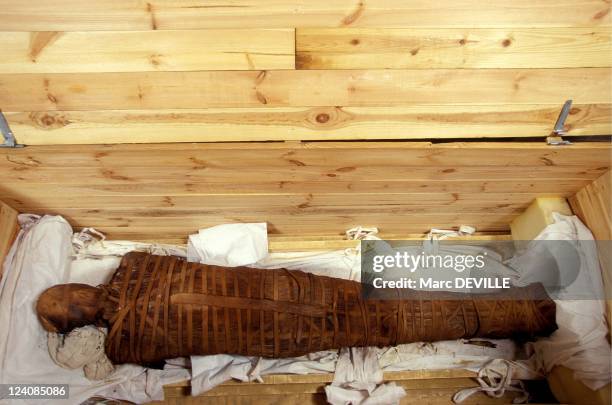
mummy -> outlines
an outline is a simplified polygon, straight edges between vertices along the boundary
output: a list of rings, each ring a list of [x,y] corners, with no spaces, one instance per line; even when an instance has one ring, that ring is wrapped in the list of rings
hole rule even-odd
[[[97,287],[81,284],[66,284],[55,286],[43,292],[37,303],[37,312],[40,322],[47,331],[66,333],[77,327],[95,325],[109,328],[104,350],[113,364],[130,363],[152,366],[170,358],[224,353],[277,358],[298,356],[313,352],[344,347],[377,346],[382,347],[414,342],[426,342],[464,338],[512,338],[526,340],[548,335],[555,330],[555,303],[548,297],[540,284],[508,289],[503,292],[470,298],[459,297],[460,293],[431,292],[406,290],[395,299],[368,299],[364,296],[362,283],[283,269],[265,270],[242,267],[229,268],[188,262],[181,258],[133,252],[126,255],[108,284]]]

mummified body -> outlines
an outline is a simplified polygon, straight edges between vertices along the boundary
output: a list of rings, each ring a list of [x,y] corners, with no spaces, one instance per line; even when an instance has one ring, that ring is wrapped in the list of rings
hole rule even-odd
[[[65,333],[75,327],[95,323],[109,328],[105,351],[113,363],[154,364],[164,359],[186,356],[223,353],[277,357],[297,356],[321,350],[354,346],[385,346],[403,343],[477,337],[500,338],[514,337],[525,338],[549,334],[556,329],[554,301],[548,299],[540,285],[511,289],[488,298],[460,299],[454,294],[412,291],[400,300],[363,300],[360,283],[287,270],[261,270],[249,268],[229,268],[191,263],[172,256],[156,256],[143,253],[129,253],[124,259],[109,283],[98,288],[77,284],[70,284],[53,287],[41,295],[37,307],[40,320],[47,330]]]

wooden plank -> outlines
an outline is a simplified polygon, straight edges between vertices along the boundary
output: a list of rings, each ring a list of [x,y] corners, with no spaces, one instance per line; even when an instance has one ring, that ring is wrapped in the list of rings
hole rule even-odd
[[[502,193],[506,192],[533,193],[544,196],[569,196],[590,183],[591,179],[573,180],[558,179],[554,181],[533,179],[519,180],[465,180],[460,183],[449,181],[357,181],[325,181],[315,182],[293,181],[263,182],[259,183],[245,182],[238,179],[231,183],[202,183],[181,179],[171,182],[154,182],[89,184],[85,178],[81,184],[53,184],[37,183],[33,184],[21,183],[0,186],[0,198],[14,199],[16,205],[22,204],[22,200],[29,201],[28,205],[45,206],[45,202],[49,196],[73,196],[81,198],[115,197],[119,202],[125,196],[160,196],[171,203],[174,196],[191,195],[195,196],[224,194],[235,195],[274,194],[281,198],[287,195],[298,194],[310,189],[314,193],[374,194],[385,193],[406,193],[412,195],[424,193],[451,193],[459,191],[465,193]]]
[[[379,227],[390,233],[401,233],[404,228],[406,233],[424,232],[433,227],[448,226],[469,225],[480,223],[488,226],[482,230],[493,231],[508,231],[508,224],[518,213],[471,213],[453,212],[427,213],[421,214],[394,212],[372,212],[372,207],[353,208],[349,206],[335,213],[297,213],[277,212],[271,211],[259,212],[231,211],[197,212],[185,215],[168,212],[162,215],[157,212],[147,216],[146,211],[128,210],[121,211],[113,215],[113,211],[105,211],[85,210],[81,211],[42,209],[29,210],[33,213],[61,214],[77,227],[90,226],[105,228],[113,228],[129,227],[134,229],[159,228],[189,229],[190,234],[198,229],[226,223],[238,223],[269,222],[269,233],[295,235],[302,233],[311,236],[317,233],[317,229],[325,226],[325,221],[331,221],[337,224],[335,231],[322,233],[322,235],[343,234],[348,229],[358,226]],[[405,228],[407,222],[411,224],[409,228]]]
[[[45,208],[59,210],[69,209],[90,210],[120,210],[126,207],[138,207],[149,212],[182,212],[186,214],[193,212],[223,209],[239,209],[248,208],[255,212],[263,209],[320,211],[331,210],[346,206],[348,197],[354,200],[355,206],[364,207],[375,205],[383,209],[395,209],[407,212],[451,211],[455,210],[477,212],[495,209],[499,212],[513,212],[523,209],[541,194],[533,193],[489,193],[485,194],[465,193],[351,193],[350,197],[345,193],[304,193],[291,194],[254,194],[247,200],[240,194],[211,195],[203,194],[164,196],[139,196],[124,194],[120,200],[111,195],[84,200],[81,195],[50,195],[44,200]],[[8,198],[4,200],[23,212],[36,208],[39,203],[36,199],[22,197],[18,200]],[[438,207],[432,206],[432,202],[437,203]]]
[[[44,111],[9,113],[4,114],[19,142],[29,145],[188,142],[298,140],[410,139],[431,138],[526,137],[544,137],[549,135],[560,110],[560,106],[524,105],[493,105],[489,106],[437,105],[432,106],[364,107],[326,107],[304,108],[287,107],[267,108],[220,108],[185,110]],[[573,105],[566,123],[567,136],[612,134],[612,104]]]
[[[456,228],[462,225],[470,225],[483,232],[504,233],[509,232],[508,223],[518,214],[500,214],[496,213],[480,214],[444,213],[428,214],[372,213],[372,207],[358,211],[353,209],[350,213],[334,214],[275,214],[271,212],[247,214],[241,213],[227,213],[221,212],[214,215],[193,215],[178,217],[141,216],[135,217],[121,216],[103,217],[104,213],[99,214],[87,213],[74,217],[58,211],[44,209],[32,210],[36,213],[62,214],[76,230],[88,227],[93,227],[106,234],[110,239],[143,240],[157,240],[161,234],[164,239],[185,240],[188,235],[195,233],[200,229],[227,223],[240,223],[267,222],[269,233],[273,235],[290,235],[319,236],[344,235],[346,230],[357,226],[378,227],[383,233],[399,234],[406,233],[410,234],[425,233],[432,228]]]
[[[573,196],[568,199],[574,212],[590,229],[594,236],[597,240],[608,241],[612,240],[612,176],[610,170],[603,175],[579,191]]]
[[[547,378],[551,389],[557,399],[564,402],[575,404],[581,403],[593,405],[609,405],[612,403],[611,384],[609,383],[596,391],[592,390],[579,380],[575,378],[573,370],[564,366],[556,365],[550,372]]]
[[[364,26],[385,27],[483,27],[580,26],[610,23],[609,4],[599,0],[575,0],[569,1],[547,0],[517,0],[510,2],[502,0],[492,0],[484,3],[477,0],[461,0],[453,2],[420,0],[369,0],[363,3],[352,0],[312,0],[300,3],[278,0],[242,0],[238,2],[221,0],[211,4],[205,0],[174,1],[170,0],[153,0],[146,2],[135,0],[98,0],[87,2],[76,0],[47,0],[43,2],[32,2],[17,0],[1,0],[0,5],[0,30],[11,31],[59,31],[192,29],[230,27],[258,27],[262,28]]]
[[[568,199],[571,207],[574,212],[586,225],[591,231],[594,237],[598,242],[599,258],[602,271],[602,276],[607,302],[607,321],[612,334],[612,258],[610,254],[610,250],[612,237],[612,173],[609,171],[602,176],[580,190],[573,196]]]
[[[150,71],[240,70],[279,69],[294,69],[294,29],[218,29],[214,30],[77,32],[0,32],[0,47],[3,51],[3,57],[0,61],[0,73],[125,72]]]
[[[13,208],[0,200],[0,279],[2,278],[3,268],[3,263],[18,232],[19,228],[17,220],[18,212]]]
[[[42,170],[17,168],[18,174],[4,181],[4,185],[27,184],[60,184],[67,185],[82,184],[85,178],[89,184],[132,184],[140,182],[170,182],[181,178],[200,183],[226,183],[235,181],[240,169],[244,170],[240,175],[242,182],[257,183],[265,181],[282,182],[280,181],[317,182],[329,177],[329,182],[388,181],[429,181],[434,182],[445,181],[456,182],[459,187],[461,181],[470,180],[492,181],[499,180],[510,180],[523,181],[527,179],[552,180],[593,180],[603,174],[609,167],[590,167],[578,170],[574,167],[526,166],[521,170],[511,167],[458,167],[451,165],[432,167],[397,166],[379,167],[359,166],[337,167],[297,166],[293,168],[281,168],[275,167],[249,170],[249,165],[236,165],[235,169],[208,167],[172,167],[146,166],[126,168],[75,168],[71,173],[70,168],[46,168]],[[79,176],[74,176],[74,171],[78,171]]]
[[[598,167],[610,165],[610,144],[606,142],[581,142],[562,147],[549,146],[543,142],[455,142],[441,143],[419,142],[314,142],[290,144],[286,143],[235,143],[114,145],[70,146],[38,146],[21,149],[0,149],[0,167],[17,172],[37,169],[75,167],[110,168],[126,168],[148,166],[181,167],[187,169],[197,167],[204,169],[208,167],[228,170],[238,167],[251,167],[262,164],[266,167],[284,168],[307,167],[311,166],[337,168],[364,166],[386,167],[390,166],[419,167],[435,167],[453,165],[462,167],[503,166],[531,166],[554,167],[567,166]]]
[[[583,142],[567,147],[551,147],[542,143],[446,143],[438,144],[406,142],[324,142],[318,143],[157,144],[85,146],[42,146],[0,151],[0,170],[9,174],[0,186],[0,196],[21,209],[34,212],[63,214],[77,228],[91,226],[99,228],[111,237],[140,240],[164,239],[181,240],[199,228],[230,222],[268,222],[271,234],[291,236],[343,235],[345,230],[354,226],[377,226],[385,234],[421,234],[433,227],[450,227],[468,223],[483,232],[507,232],[510,221],[537,195],[571,195],[609,169],[610,143]]]
[[[556,68],[607,67],[611,65],[610,52],[612,32],[610,26],[573,28],[565,27],[536,28],[458,29],[423,28],[398,29],[380,28],[303,28],[296,31],[296,64],[298,69],[382,69],[485,68]]]
[[[607,68],[578,68],[574,69],[492,69],[332,70],[218,71],[180,72],[96,73],[62,74],[0,74],[0,104],[5,111],[90,110],[160,109],[231,107],[378,106],[459,104],[466,105],[532,104],[547,104],[559,107],[562,101],[571,98],[578,104],[612,104],[612,78]]]

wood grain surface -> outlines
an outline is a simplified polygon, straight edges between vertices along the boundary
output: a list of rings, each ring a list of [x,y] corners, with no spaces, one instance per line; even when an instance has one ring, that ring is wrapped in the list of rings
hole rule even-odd
[[[311,0],[304,2],[294,2],[283,0],[219,0],[212,4],[205,0],[150,0],[146,2],[135,0],[98,0],[87,2],[76,0],[47,0],[43,2],[36,2],[17,0],[1,0],[0,5],[0,30],[13,31],[77,31],[110,30],[154,30],[252,27],[263,28],[311,27],[511,27],[549,27],[603,25],[610,24],[609,3],[599,0],[515,0],[511,2],[503,0],[492,0],[485,2],[477,0],[457,0],[451,4],[443,0],[369,0],[365,1],[347,0]]]
[[[388,107],[301,107],[216,108],[181,110],[124,110],[7,112],[5,115],[13,131],[19,135],[19,142],[31,145],[133,143],[163,142],[171,138],[173,142],[269,141],[293,140],[428,139],[434,132],[437,138],[458,138],[544,137],[549,135],[560,110],[560,106],[502,104],[498,105],[423,105]],[[567,136],[599,135],[612,133],[612,104],[574,104],[565,125]]]
[[[469,224],[484,232],[507,232],[509,223],[537,196],[550,195],[569,196],[605,173],[608,167],[611,147],[606,143],[580,143],[567,147],[554,148],[542,143],[443,143],[439,144],[407,142],[317,142],[311,143],[250,143],[69,146],[42,146],[0,151],[0,169],[8,174],[0,187],[0,197],[23,211],[62,214],[76,227],[93,226],[115,238],[142,239],[166,238],[181,239],[200,228],[228,222],[269,222],[269,233],[279,235],[340,235],[353,226],[377,226],[386,234],[425,233],[431,228]]]
[[[185,109],[206,107],[370,106],[432,105],[444,104],[473,105],[508,104],[545,104],[560,107],[566,99],[571,98],[578,104],[610,104],[612,100],[612,82],[609,68],[586,68],[582,69],[442,69],[422,70],[307,70],[160,72],[54,74],[0,74],[0,104],[4,111],[107,110],[140,109]]]
[[[108,72],[169,71],[294,69],[294,29],[215,29],[209,30],[80,32],[0,32],[0,48],[5,56],[0,61],[0,73],[55,73]]]
[[[3,270],[3,264],[7,254],[10,249],[19,229],[17,220],[18,212],[13,208],[4,202],[0,200],[0,279],[2,278]]]
[[[351,28],[342,30],[331,28],[299,28],[296,33],[296,60],[298,69],[374,69],[387,68],[391,69],[476,68],[555,68],[610,67],[611,31],[609,26],[602,27],[558,28],[484,28],[462,29],[426,28],[394,29],[384,28]]]

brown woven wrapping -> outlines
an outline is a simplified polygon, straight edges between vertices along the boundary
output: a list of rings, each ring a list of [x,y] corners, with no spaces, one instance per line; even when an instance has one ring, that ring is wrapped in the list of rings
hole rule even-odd
[[[296,356],[321,350],[354,346],[385,346],[403,343],[477,337],[501,338],[510,337],[530,337],[550,334],[555,328],[555,303],[548,298],[533,300],[544,292],[540,285],[511,289],[504,295],[495,295],[495,299],[445,299],[453,294],[412,292],[407,300],[363,300],[360,283],[287,270],[261,270],[243,267],[229,268],[191,263],[175,257],[132,253],[126,255],[111,281],[104,289],[108,299],[114,303],[109,320],[110,328],[105,351],[114,363],[152,364],[168,358],[222,353],[276,357]]]

